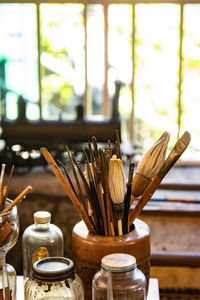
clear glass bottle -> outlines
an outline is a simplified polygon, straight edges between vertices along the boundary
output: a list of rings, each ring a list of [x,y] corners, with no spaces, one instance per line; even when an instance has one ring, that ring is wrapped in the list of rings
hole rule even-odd
[[[51,221],[51,213],[44,211],[39,211],[34,214],[34,224],[30,225],[24,232],[22,238],[23,260],[23,272],[24,284],[27,279],[31,277],[33,264],[38,260],[43,258],[48,257],[56,256],[63,257],[63,250],[64,252],[63,243],[63,235],[60,229],[55,225],[50,223]]]
[[[84,300],[84,291],[82,282],[80,278],[75,274],[75,270],[74,263],[70,259],[59,257],[50,257],[37,261],[33,266],[33,271],[32,276],[25,284],[25,300],[52,300],[50,299],[59,300]]]
[[[7,286],[6,290],[6,294],[7,293],[10,295],[8,299],[12,300],[16,300],[16,272],[13,266],[9,264],[5,264],[5,265],[7,272],[7,277],[9,289]],[[0,263],[0,299],[4,299],[3,294],[3,290],[2,283],[3,285],[3,280],[6,280],[4,279],[3,278],[3,272],[2,268],[5,267],[1,265],[1,261]]]
[[[102,260],[101,265],[101,270],[96,273],[93,279],[92,286],[92,300],[103,300],[107,299],[114,300],[146,300],[146,280],[144,274],[137,268],[136,259],[131,255],[120,253],[106,255]]]

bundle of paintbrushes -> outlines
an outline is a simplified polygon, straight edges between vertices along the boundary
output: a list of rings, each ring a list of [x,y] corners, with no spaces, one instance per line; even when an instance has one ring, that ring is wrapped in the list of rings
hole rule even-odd
[[[66,147],[68,155],[71,171],[69,172],[67,167],[61,162],[56,163],[51,155],[46,148],[41,148],[41,152],[73,203],[80,216],[87,226],[89,231],[101,235],[112,236],[125,234],[130,231],[132,223],[152,196],[155,191],[166,174],[185,150],[190,142],[190,135],[187,131],[183,135],[177,142],[172,150],[166,160],[165,159],[169,137],[169,133],[165,132],[143,157],[138,165],[137,171],[134,175],[134,162],[129,163],[128,181],[127,183],[121,154],[118,130],[116,133],[115,150],[111,149],[110,143],[108,140],[108,147],[104,149],[99,148],[95,137],[92,137],[92,141],[89,141],[87,149],[83,149],[84,159],[84,166],[78,161],[72,152]],[[137,199],[137,203],[133,209],[132,204],[134,199]],[[64,169],[64,175],[61,171],[58,164]]]

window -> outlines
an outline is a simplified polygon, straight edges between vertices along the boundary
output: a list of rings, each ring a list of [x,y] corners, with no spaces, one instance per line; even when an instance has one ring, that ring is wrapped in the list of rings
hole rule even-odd
[[[188,1],[151,2],[146,0],[138,0],[134,2],[126,0],[116,1],[99,0],[93,1],[50,1],[13,1],[9,3],[0,1],[0,85],[1,113],[7,120],[15,120],[18,115],[18,99],[21,94],[26,100],[26,117],[30,120],[74,120],[76,116],[76,106],[83,103],[85,117],[111,117],[111,105],[110,100],[114,93],[114,81],[119,80],[124,83],[120,93],[119,108],[121,119],[122,137],[123,141],[130,140],[139,146],[142,154],[147,148],[151,139],[151,143],[160,136],[161,132],[168,130],[172,136],[170,145],[173,145],[177,135],[186,130],[190,131],[192,138],[190,146],[183,156],[183,160],[198,160],[200,145],[200,131],[198,121],[200,102],[199,84],[200,80],[200,0],[194,2]]]

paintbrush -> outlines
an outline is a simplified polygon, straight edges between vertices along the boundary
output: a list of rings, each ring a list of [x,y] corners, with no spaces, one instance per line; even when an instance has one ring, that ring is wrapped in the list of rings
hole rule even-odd
[[[3,201],[3,182],[4,178],[5,170],[6,165],[4,164],[2,164],[1,172],[0,177],[0,205],[2,210],[3,204],[4,206]]]
[[[57,160],[58,164],[60,164],[63,168],[65,175],[70,185],[73,190],[73,191],[77,198],[78,198],[78,196],[76,192],[73,184],[70,177],[66,167],[60,160]]]
[[[135,197],[139,197],[144,191],[152,179],[157,173],[162,165],[165,159],[168,144],[170,136],[168,132],[164,132],[163,134],[156,142],[144,155],[139,162],[137,169],[137,171],[134,175],[132,185],[132,195]]]
[[[66,146],[66,150],[67,150],[70,163],[70,164],[74,177],[78,190],[79,196],[84,209],[87,214],[88,209],[87,211],[87,206],[85,200],[79,180],[72,158],[71,154],[69,150],[68,146]]]
[[[119,235],[122,235],[122,223],[124,207],[124,198],[126,190],[126,182],[124,170],[122,160],[118,159],[116,155],[113,155],[111,159],[110,158],[108,177],[108,184],[110,196],[113,203],[114,213],[117,220],[118,226],[118,231]]]
[[[14,164],[11,169],[7,184],[7,185],[3,187],[3,190],[1,202],[1,206],[0,210],[3,210],[5,203],[6,199],[8,195],[9,188],[11,181],[14,170]],[[4,170],[5,172],[5,169]]]
[[[117,130],[115,131],[116,135],[116,148],[117,158],[118,158],[122,159],[120,145],[119,131]]]
[[[86,159],[86,168],[89,181],[90,191],[91,189],[91,196],[93,204],[95,210],[96,220],[96,226],[98,231],[97,233],[101,235],[103,235],[104,231],[102,227],[102,220],[101,211],[98,199],[98,195],[96,189],[94,181],[90,167],[89,163]]]
[[[0,213],[0,216],[8,212],[9,211],[23,199],[27,194],[29,192],[33,189],[32,188],[31,186],[27,186],[12,202]]]
[[[145,190],[141,198],[137,203],[130,215],[130,224],[134,221],[137,216],[139,215],[146,204],[152,196],[160,184],[162,180],[186,149],[188,146],[191,139],[190,133],[186,131],[178,140],[169,154],[167,158],[164,162],[157,174],[150,183]]]
[[[79,202],[79,200],[76,196],[69,182],[64,175],[63,175],[58,166],[51,155],[46,148],[42,147],[40,150],[44,157],[54,173],[57,178],[67,194],[71,200],[75,208],[79,214],[82,219],[85,223],[89,231],[93,233],[95,232],[95,230],[87,214]]]
[[[128,222],[130,206],[131,195],[132,183],[133,172],[134,170],[135,165],[132,161],[129,166],[129,170],[128,179],[127,190],[124,201],[124,208],[123,225],[123,234],[126,234],[128,231]]]

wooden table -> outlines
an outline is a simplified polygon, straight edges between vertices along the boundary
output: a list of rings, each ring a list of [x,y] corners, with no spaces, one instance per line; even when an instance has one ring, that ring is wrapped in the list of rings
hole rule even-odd
[[[158,280],[155,278],[151,278],[150,281],[149,285],[149,289],[148,293],[147,300],[160,300],[159,293]],[[24,300],[24,294],[23,281],[23,277],[21,276],[17,276],[17,300]]]

